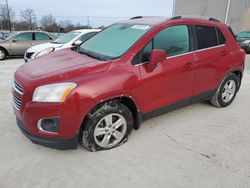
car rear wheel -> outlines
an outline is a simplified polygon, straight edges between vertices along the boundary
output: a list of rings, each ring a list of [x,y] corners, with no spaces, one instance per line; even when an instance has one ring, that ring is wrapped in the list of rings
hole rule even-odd
[[[236,75],[232,73],[230,73],[225,77],[217,91],[213,97],[212,96],[211,103],[214,105],[218,107],[226,107],[230,105],[233,101],[237,93],[237,92],[239,85],[238,80]]]
[[[6,51],[4,49],[0,48],[0,60],[2,60],[6,59],[7,55]]]
[[[127,140],[130,133],[132,129],[133,123],[133,118],[131,113],[129,109],[124,105],[120,103],[115,101],[110,101],[112,102],[106,103],[99,108],[95,110],[95,112],[88,115],[84,125],[81,130],[81,141],[84,147],[89,151],[107,150],[118,146],[122,144]]]

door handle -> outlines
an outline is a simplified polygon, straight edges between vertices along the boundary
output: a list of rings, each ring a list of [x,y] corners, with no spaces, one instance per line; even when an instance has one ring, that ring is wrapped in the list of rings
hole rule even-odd
[[[224,49],[221,53],[222,57],[223,56],[227,55],[227,51],[225,50]]]
[[[191,69],[193,66],[191,62],[189,62],[184,65],[185,69]]]

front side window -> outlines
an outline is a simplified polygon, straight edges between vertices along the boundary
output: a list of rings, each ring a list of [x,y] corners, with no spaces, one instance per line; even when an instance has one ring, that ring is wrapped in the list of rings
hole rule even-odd
[[[184,25],[177,25],[179,26],[175,26],[169,27],[163,30],[157,34],[154,38],[154,49],[161,49],[166,51],[168,57],[178,55],[189,52],[189,35],[188,26]]]
[[[198,43],[198,49],[203,49],[212,47],[217,46],[217,36],[215,27],[205,26],[196,26],[196,32]]]
[[[111,26],[107,28],[101,32],[97,34],[90,39],[88,40],[80,46],[79,51],[80,53],[84,53],[93,57],[105,60],[112,59],[116,59],[123,55],[126,51],[127,51],[147,32],[151,29],[151,26],[147,25],[140,25],[128,23],[119,23]]]
[[[17,41],[31,41],[33,37],[32,38],[32,33],[25,33],[21,34],[14,39]]]
[[[161,49],[166,51],[168,57],[178,55],[189,52],[190,50],[189,33],[188,26],[184,25],[179,25],[177,26],[172,26],[165,29],[160,32],[142,49],[135,57],[132,62],[133,65],[144,63],[148,62],[153,48],[156,49]]]
[[[50,40],[50,37],[44,33],[35,33],[35,39],[38,40]]]

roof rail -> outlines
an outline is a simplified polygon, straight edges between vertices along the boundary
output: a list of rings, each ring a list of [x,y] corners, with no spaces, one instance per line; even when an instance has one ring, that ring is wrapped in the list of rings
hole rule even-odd
[[[135,19],[139,19],[144,17],[142,16],[136,16],[131,18],[130,19],[130,20]]]
[[[215,18],[210,17],[212,18],[209,18],[209,21],[221,22],[217,19]]]
[[[190,18],[203,19],[211,21],[220,22],[218,19],[212,17],[202,16],[175,16],[168,19],[169,20],[176,20],[186,18]]]
[[[169,18],[169,20],[177,20],[182,18],[182,16],[176,16]]]

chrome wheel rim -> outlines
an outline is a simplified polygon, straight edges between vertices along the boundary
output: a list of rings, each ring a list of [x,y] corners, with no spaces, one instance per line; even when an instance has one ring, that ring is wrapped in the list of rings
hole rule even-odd
[[[222,92],[222,98],[223,102],[228,103],[230,101],[231,101],[235,94],[236,90],[236,84],[234,80],[229,80],[224,86]]]
[[[114,113],[110,114],[109,114],[102,118],[97,124],[94,131],[94,138],[97,145],[103,148],[110,148],[114,146],[120,142],[123,138],[126,132],[127,128],[127,123],[125,119],[122,115]]]
[[[5,55],[5,54],[1,49],[0,51],[0,59],[3,59]]]

